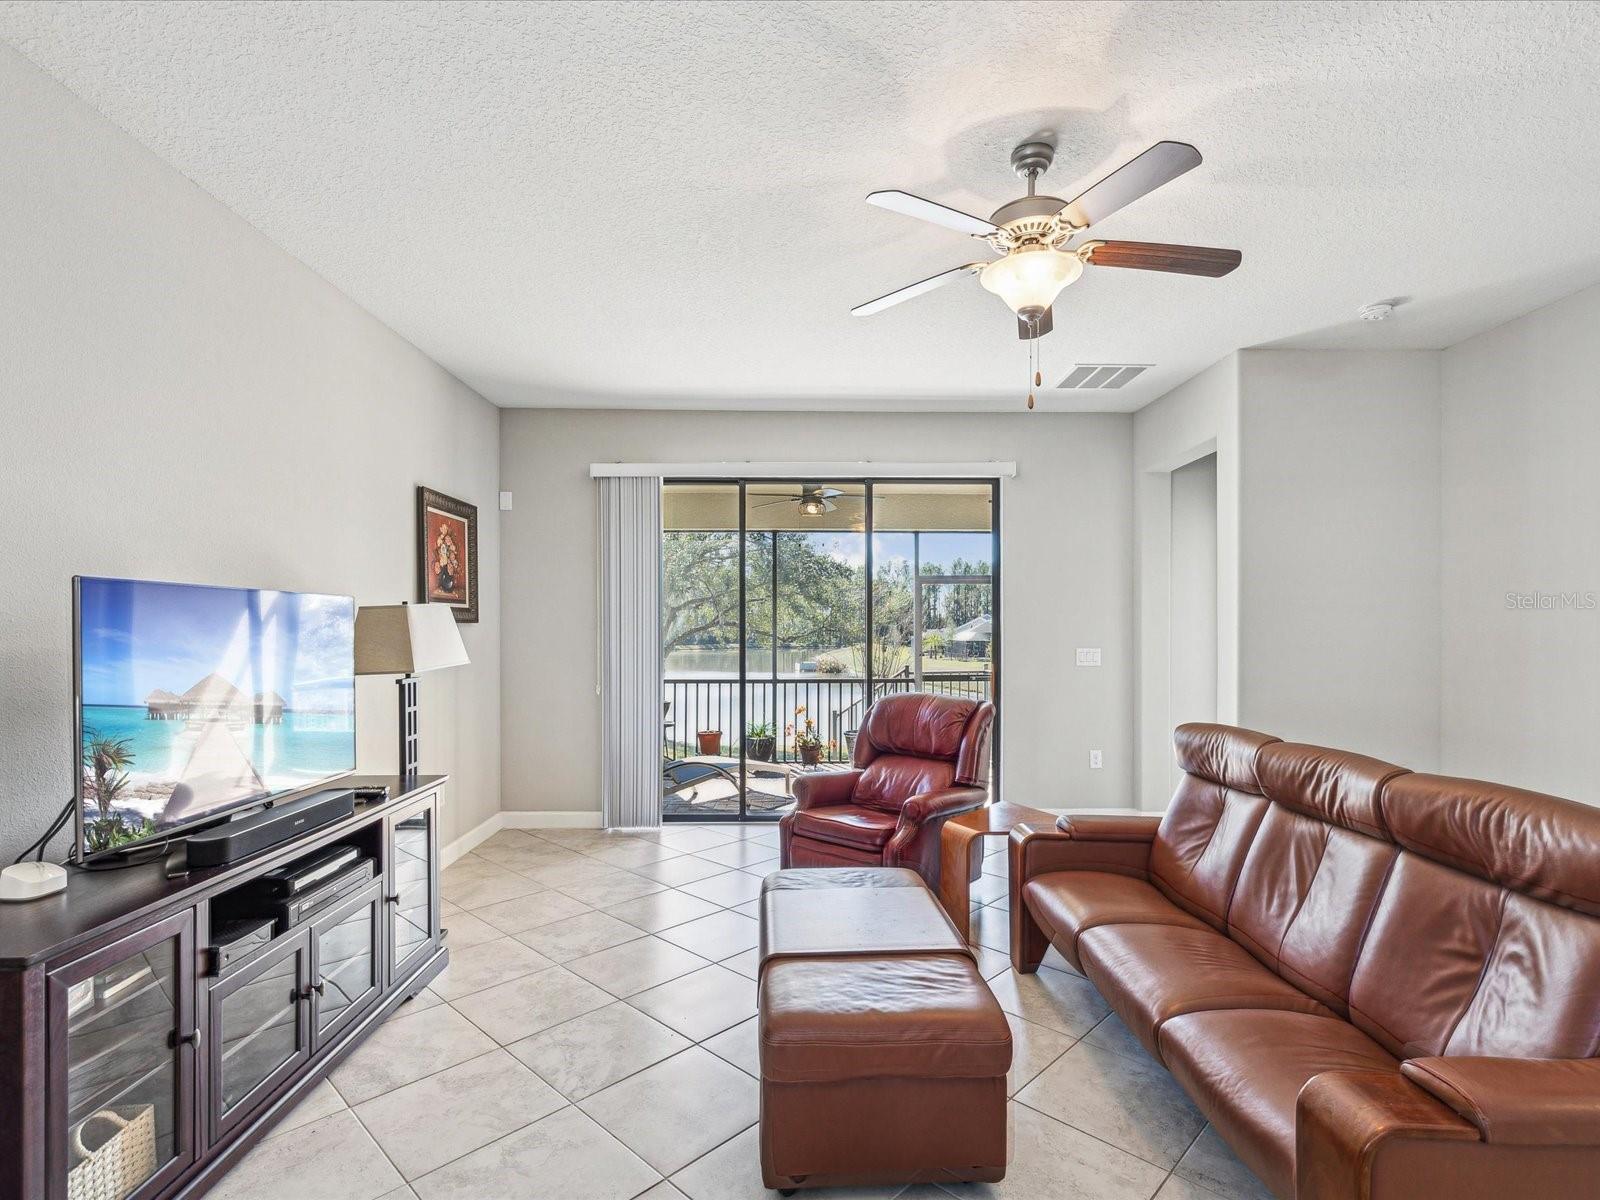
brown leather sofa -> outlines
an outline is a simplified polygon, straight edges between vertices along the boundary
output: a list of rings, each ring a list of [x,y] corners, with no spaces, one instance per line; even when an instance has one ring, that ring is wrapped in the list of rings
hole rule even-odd
[[[855,741],[852,770],[801,776],[794,781],[795,808],[780,820],[780,861],[782,867],[883,866],[913,868],[935,890],[939,885],[941,827],[950,817],[982,806],[987,801],[993,707],[986,702],[920,692],[885,697],[871,706]]]
[[[1222,726],[1184,725],[1175,734],[1183,778],[1164,817],[1062,817],[1055,828],[1018,828],[1010,843],[1013,964],[1033,972],[1051,944],[1092,981],[1134,1034],[1168,1068],[1243,1161],[1284,1200],[1484,1200],[1600,1197],[1600,906],[1600,809],[1489,783],[1413,773],[1384,762]]]

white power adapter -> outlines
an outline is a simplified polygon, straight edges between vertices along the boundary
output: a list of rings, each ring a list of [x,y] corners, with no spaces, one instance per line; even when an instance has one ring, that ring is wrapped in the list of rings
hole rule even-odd
[[[43,862],[23,862],[8,866],[0,870],[0,902],[23,902],[42,898],[65,890],[67,886],[67,872],[61,865]]]

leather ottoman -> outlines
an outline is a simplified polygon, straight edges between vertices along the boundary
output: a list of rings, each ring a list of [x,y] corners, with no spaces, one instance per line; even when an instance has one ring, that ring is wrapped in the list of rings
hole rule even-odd
[[[787,869],[766,877],[761,902],[759,1045],[762,1082],[760,1144],[764,1184],[786,1193],[801,1188],[929,1181],[999,1181],[1006,1167],[1006,1077],[1013,1054],[1009,1024],[940,904],[915,872],[900,868]]]

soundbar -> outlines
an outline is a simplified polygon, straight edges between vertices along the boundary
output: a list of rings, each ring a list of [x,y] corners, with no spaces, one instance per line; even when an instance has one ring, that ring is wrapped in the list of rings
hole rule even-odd
[[[354,814],[354,792],[348,788],[328,788],[270,806],[260,811],[188,835],[186,842],[186,860],[189,868],[222,866],[262,852],[289,840]]]

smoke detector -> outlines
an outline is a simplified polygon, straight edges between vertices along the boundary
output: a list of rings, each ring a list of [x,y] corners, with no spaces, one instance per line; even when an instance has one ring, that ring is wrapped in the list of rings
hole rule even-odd
[[[1365,305],[1358,309],[1358,316],[1362,321],[1373,322],[1379,322],[1388,319],[1394,311],[1394,304],[1390,302],[1379,302]]]

